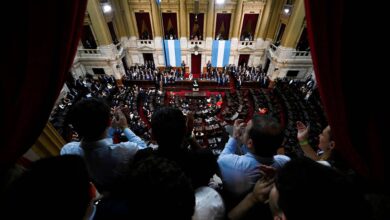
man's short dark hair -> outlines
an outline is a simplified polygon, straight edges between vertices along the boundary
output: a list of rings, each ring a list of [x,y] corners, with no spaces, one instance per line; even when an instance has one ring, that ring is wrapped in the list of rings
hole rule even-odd
[[[287,220],[326,219],[369,219],[369,211],[367,203],[363,196],[345,176],[332,168],[323,165],[308,158],[299,158],[289,162],[276,174],[275,185],[279,193],[279,196],[277,204],[286,216]]]
[[[135,215],[137,219],[191,219],[194,211],[195,203],[195,197],[193,189],[189,179],[176,163],[167,159],[153,155],[134,164],[131,168],[129,197],[131,201],[130,206],[131,213]]]
[[[72,124],[77,133],[83,138],[94,140],[94,139],[98,139],[109,125],[110,117],[110,106],[103,99],[95,98],[87,98],[89,99],[84,99],[76,103],[69,113],[68,118],[69,123]]]
[[[281,146],[283,139],[283,130],[279,122],[275,118],[268,116],[262,116],[255,114],[252,119],[252,126],[249,132],[249,138],[251,138],[253,142],[255,150],[257,155],[265,157],[271,157],[276,154],[277,149]]]
[[[25,172],[19,179],[14,182],[6,196],[5,212],[0,213],[5,217],[10,215],[14,219],[82,219],[86,213],[89,204],[91,200],[89,178],[85,163],[81,157],[74,155],[65,155],[56,157],[42,159],[33,163],[30,169]]]
[[[182,112],[179,109],[170,107],[163,107],[154,112],[151,121],[152,129],[152,133],[159,146],[159,150],[166,151],[171,151],[167,148],[175,149],[180,148],[184,139],[186,131],[186,119]]]

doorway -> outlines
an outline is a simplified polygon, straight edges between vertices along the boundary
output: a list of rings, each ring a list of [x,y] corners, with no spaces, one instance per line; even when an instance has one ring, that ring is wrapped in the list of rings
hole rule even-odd
[[[193,78],[198,78],[200,77],[201,69],[201,54],[195,55],[196,54],[191,54],[191,71],[193,75]]]
[[[267,56],[266,61],[264,67],[264,69],[263,69],[266,74],[268,71],[268,69],[270,64],[270,60]]]
[[[238,64],[238,66],[241,66],[245,64],[247,66],[248,66],[249,56],[251,55],[247,54],[240,54]]]
[[[144,62],[145,66],[146,64],[150,64],[154,63],[153,56],[153,54],[151,53],[143,53]]]
[[[83,28],[82,36],[81,37],[81,41],[85,49],[96,49],[97,47],[97,45],[93,34],[92,31],[91,27],[88,25],[84,25]]]

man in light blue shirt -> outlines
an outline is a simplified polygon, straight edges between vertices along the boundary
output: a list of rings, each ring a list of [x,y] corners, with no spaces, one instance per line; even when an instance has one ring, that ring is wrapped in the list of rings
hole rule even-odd
[[[111,123],[110,108],[102,99],[91,98],[82,100],[76,104],[69,114],[70,122],[81,138],[81,142],[72,142],[65,145],[61,150],[61,155],[70,154],[80,155],[85,159],[90,175],[99,192],[111,191],[115,184],[117,179],[123,174],[128,164],[132,159],[137,151],[146,147],[145,142],[131,131],[128,127],[126,117],[120,109],[115,110],[115,117],[112,122],[114,126],[123,129],[128,141],[114,144],[112,138],[107,137],[108,129]]]
[[[283,130],[278,122],[273,118],[266,116],[261,116],[256,114],[246,125],[241,118],[235,121],[233,129],[233,137],[230,137],[218,159],[218,163],[221,173],[224,189],[230,197],[238,199],[246,195],[254,186],[257,180],[261,178],[260,166],[263,165],[271,166],[277,169],[281,168],[284,164],[290,160],[289,157],[282,155],[275,155],[277,150],[281,146],[283,139]]]

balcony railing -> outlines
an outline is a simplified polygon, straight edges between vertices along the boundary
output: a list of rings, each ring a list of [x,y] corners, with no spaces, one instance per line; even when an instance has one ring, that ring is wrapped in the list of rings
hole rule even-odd
[[[193,46],[198,45],[198,46],[204,44],[204,41],[200,40],[190,40],[189,43],[191,45],[195,45]]]
[[[255,41],[241,41],[240,40],[239,45],[244,46],[250,46],[255,45]]]
[[[154,41],[152,40],[137,40],[137,47],[139,48],[146,47],[144,46],[153,48],[155,47],[154,45]]]
[[[188,43],[188,48],[195,48],[193,47],[201,48],[205,48],[205,41],[199,40],[190,40]]]
[[[243,41],[239,41],[238,46],[239,51],[240,49],[249,48],[253,50],[255,49],[256,42],[254,41],[245,40]]]
[[[102,54],[100,50],[101,49],[78,49],[78,54],[80,57],[91,56],[100,56]]]
[[[292,52],[292,57],[295,58],[302,58],[311,56],[311,55],[309,51],[296,51]]]

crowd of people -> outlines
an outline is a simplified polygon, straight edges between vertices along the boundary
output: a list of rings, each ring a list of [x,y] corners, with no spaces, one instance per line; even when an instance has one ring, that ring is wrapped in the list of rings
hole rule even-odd
[[[135,85],[116,85],[115,78],[103,75],[98,77],[89,76],[68,82],[68,94],[61,99],[52,115],[51,120],[55,126],[66,126],[75,132],[61,150],[61,156],[37,161],[11,185],[2,198],[0,205],[3,216],[12,216],[16,218],[65,219],[153,219],[157,218],[178,219],[330,219],[337,218],[370,219],[370,209],[361,189],[351,182],[336,163],[337,147],[330,126],[320,121],[318,126],[313,126],[312,120],[321,120],[319,115],[300,113],[293,114],[289,111],[298,111],[298,105],[309,104],[314,97],[304,100],[305,93],[313,87],[312,83],[278,82],[273,92],[266,90],[246,90],[228,91],[202,98],[190,98],[167,93],[161,88],[142,88]],[[228,66],[224,70],[226,74],[250,79],[263,70],[253,67],[252,68]],[[279,150],[292,142],[287,139],[292,137],[302,154],[285,154]],[[140,74],[150,74],[152,67],[148,65],[130,70]],[[231,130],[225,142],[220,139],[226,124],[231,124]],[[209,143],[223,146],[217,154],[212,145],[204,146],[205,133]],[[289,93],[298,90],[303,94],[289,96],[280,94],[283,89]],[[285,110],[288,112],[284,125],[280,112]],[[280,101],[270,102],[273,96],[278,96]],[[42,197],[42,203],[37,204],[34,199]],[[320,213],[317,208],[328,207]],[[257,111],[257,107],[265,109],[269,111]],[[318,142],[312,140],[316,134]],[[289,90],[284,86],[293,86]],[[58,120],[59,115],[65,119]]]
[[[191,118],[185,116],[179,109],[171,107],[163,107],[154,112],[151,120],[153,137],[158,146],[157,150],[147,147],[144,141],[129,129],[126,117],[122,109],[115,109],[114,117],[110,119],[110,107],[103,99],[89,98],[77,102],[70,112],[72,124],[81,137],[81,141],[68,143],[61,149],[61,156],[42,160],[35,162],[32,167],[13,183],[2,199],[2,214],[18,218],[35,217],[42,219],[56,218],[61,219],[146,219],[162,218],[177,219],[252,219],[256,218],[283,219],[331,219],[335,217],[366,219],[370,218],[370,208],[363,195],[346,176],[330,166],[315,162],[309,153],[307,158],[291,159],[284,155],[277,155],[277,150],[283,142],[283,129],[278,121],[272,117],[256,115],[247,122],[236,120],[233,127],[233,132],[221,155],[217,158],[210,150],[201,148],[191,140]],[[121,129],[127,137],[126,141],[115,143],[109,133],[110,128]],[[304,141],[306,129],[299,121],[297,127],[300,141]],[[211,183],[217,174],[221,178],[223,187],[216,187]],[[328,207],[324,213],[318,213],[317,207]],[[38,203],[32,201],[38,197],[44,202]],[[145,211],[145,206],[154,211]],[[325,135],[327,127],[324,131],[324,138],[331,138]],[[270,209],[266,208],[269,201]],[[100,195],[97,199],[96,192]]]

